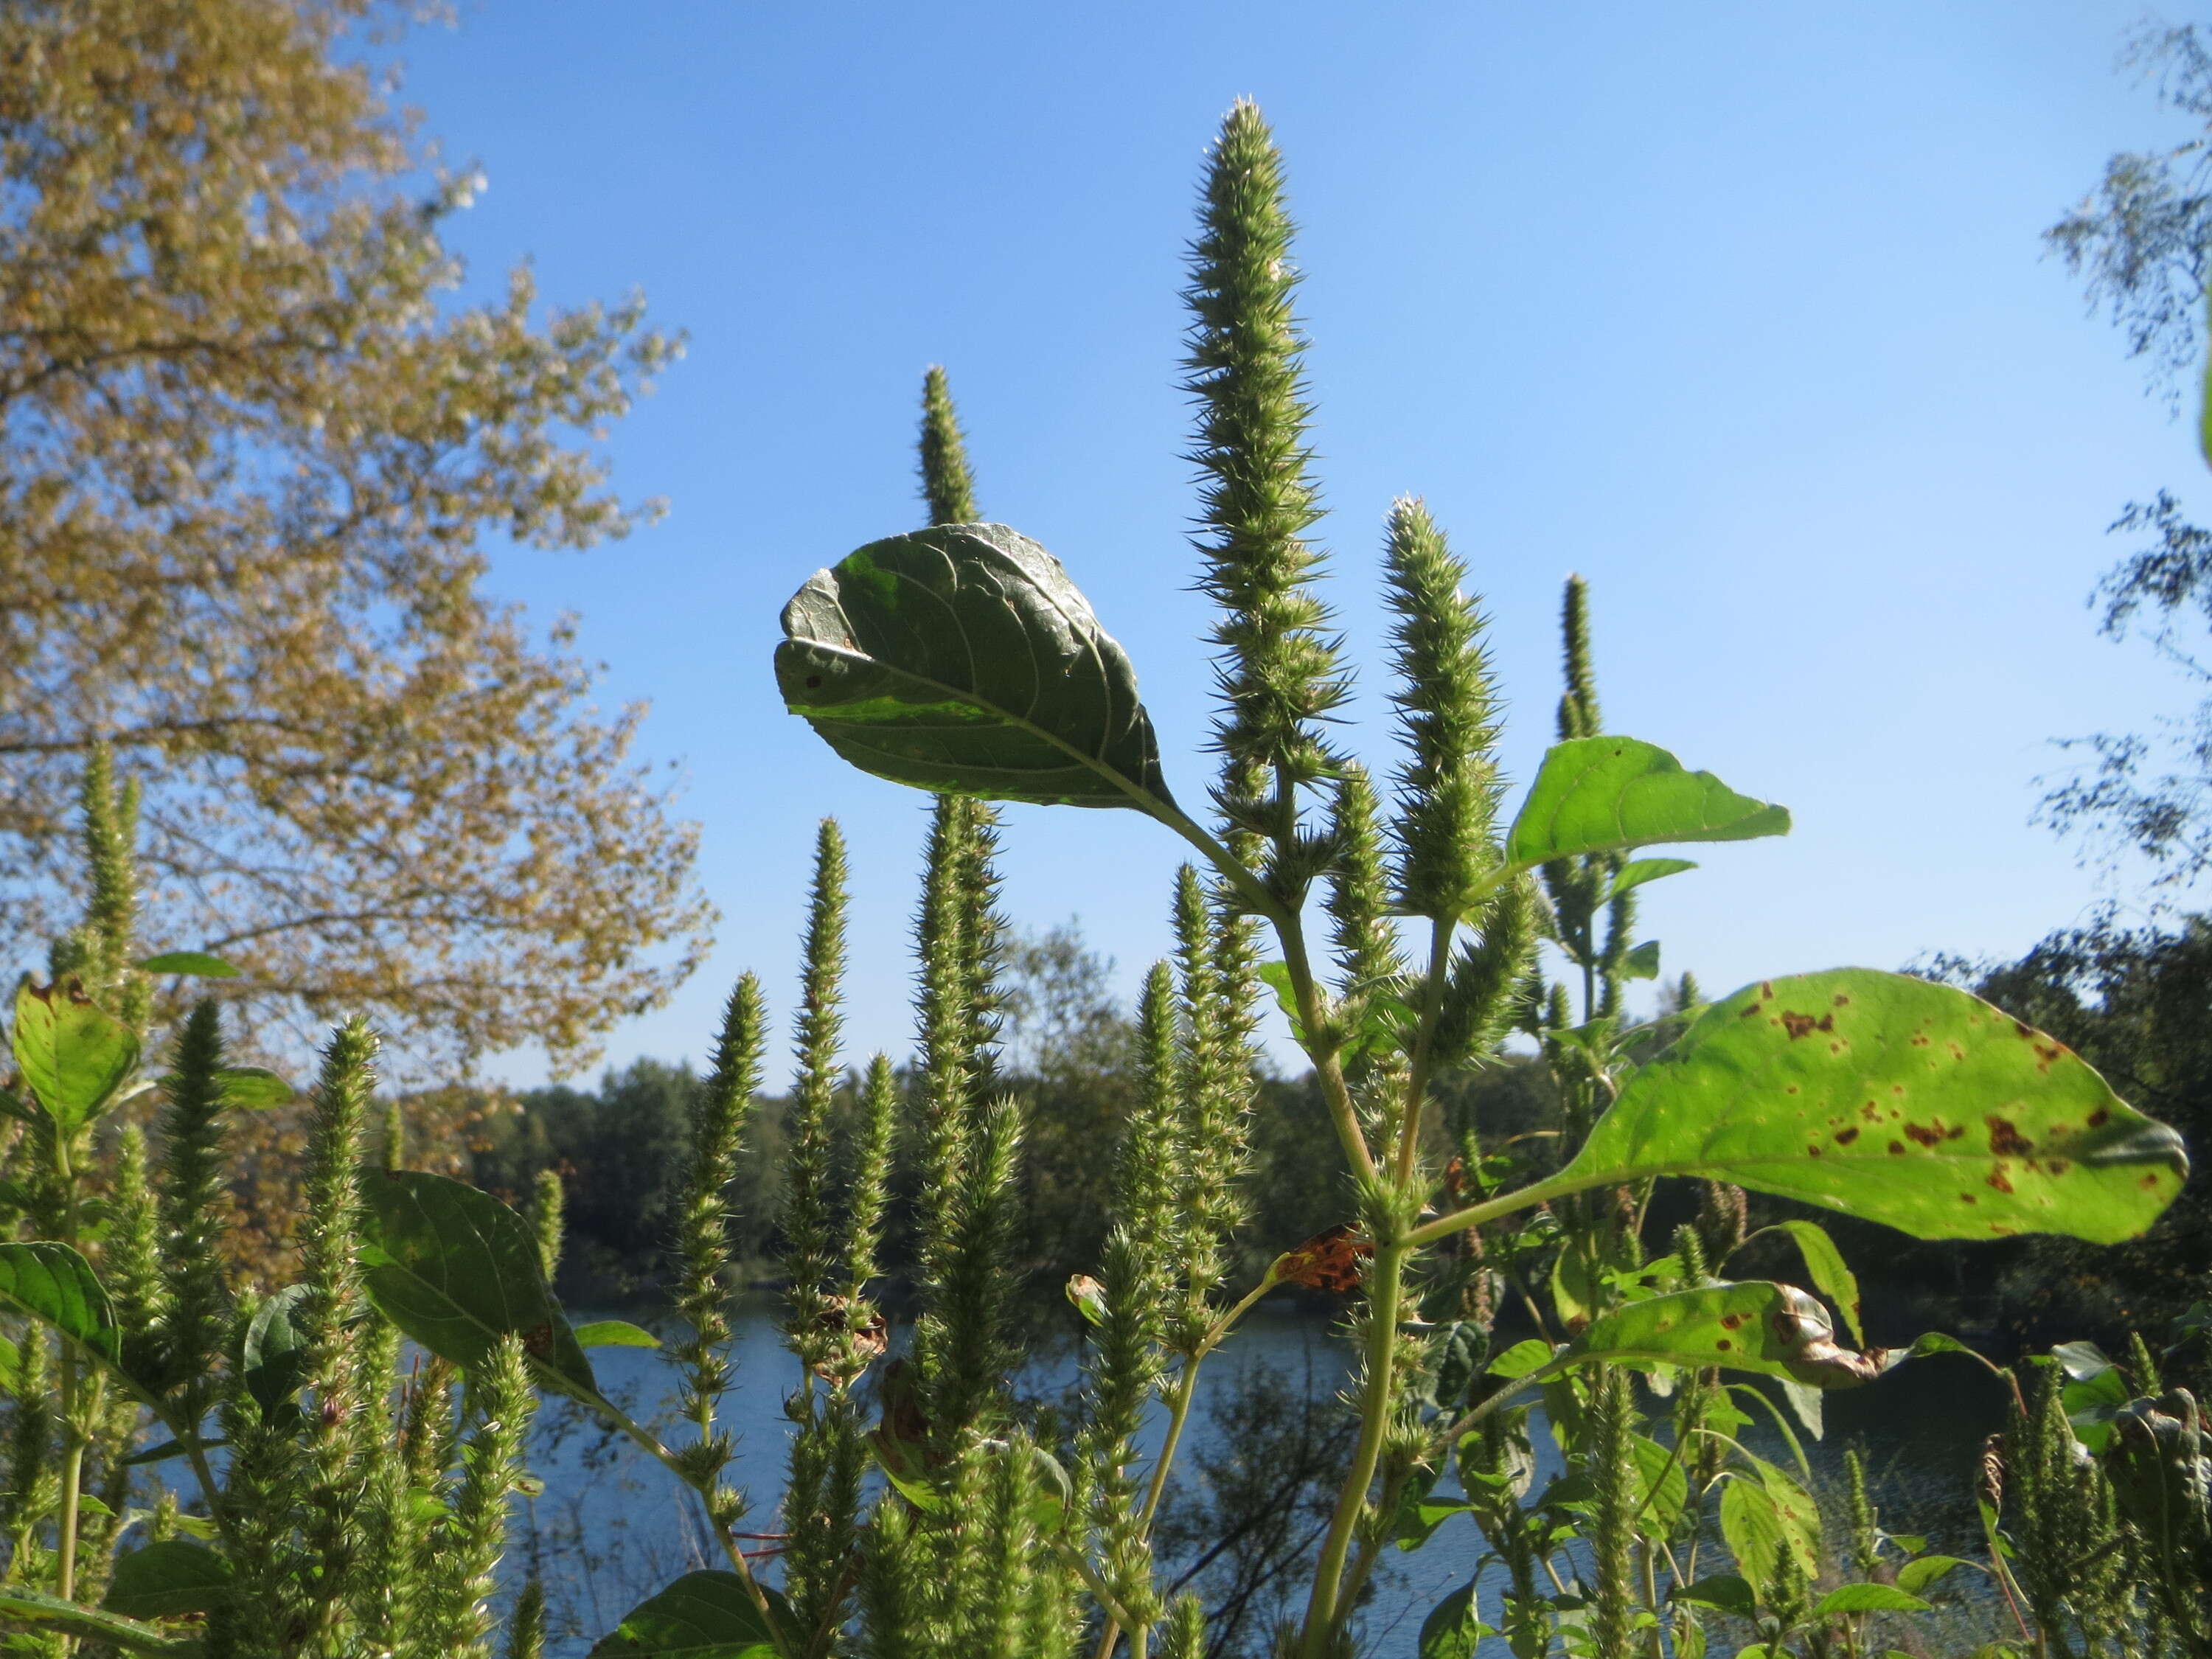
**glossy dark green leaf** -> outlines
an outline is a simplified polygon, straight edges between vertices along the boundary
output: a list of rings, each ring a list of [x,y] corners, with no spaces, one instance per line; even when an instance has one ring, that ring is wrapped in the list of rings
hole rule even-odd
[[[120,1340],[110,1298],[86,1260],[71,1247],[55,1241],[0,1243],[0,1299],[53,1328],[86,1352],[112,1364],[119,1364]]]
[[[0,1589],[0,1623],[64,1634],[146,1654],[173,1656],[179,1659],[198,1655],[202,1646],[196,1638],[170,1636],[155,1626],[102,1610],[93,1609],[42,1593],[12,1586]]]
[[[150,974],[186,975],[218,978],[239,977],[241,970],[223,959],[206,952],[187,951],[162,953],[145,958],[134,964],[141,970]]]
[[[877,776],[927,789],[1048,804],[1172,809],[1152,726],[1138,697],[1134,671],[1054,556],[1004,525],[942,526],[870,544],[809,580],[786,608],[775,668],[784,701],[847,760]]]
[[[689,1572],[634,1609],[590,1650],[590,1659],[775,1659],[775,1650],[767,1622],[743,1582],[733,1573],[715,1569]]]
[[[361,1255],[368,1291],[380,1310],[421,1346],[469,1370],[486,1362],[501,1337],[517,1334],[542,1374],[568,1389],[596,1394],[592,1368],[543,1275],[538,1241],[531,1224],[505,1204],[463,1182],[422,1172],[393,1171],[371,1176],[363,1185],[369,1218]]]
[[[133,1031],[88,999],[72,978],[41,988],[24,979],[15,998],[12,1048],[17,1067],[46,1111],[67,1131],[92,1119],[109,1103],[138,1063],[139,1043]]]
[[[1689,772],[1668,752],[1634,738],[1601,736],[1565,741],[1549,750],[1508,837],[1507,857],[1513,865],[1530,868],[1560,858],[1675,842],[1732,841],[1787,833],[1790,823],[1787,809],[1739,795],[1707,772]]]
[[[1419,1633],[1418,1659],[1473,1659],[1483,1638],[1498,1633],[1476,1618],[1475,1586],[1470,1583],[1443,1598],[1428,1614]]]
[[[659,1348],[659,1340],[647,1331],[632,1323],[617,1320],[605,1320],[590,1322],[574,1328],[574,1338],[580,1347],[611,1346]]]
[[[206,1613],[229,1594],[233,1569],[224,1558],[198,1543],[173,1539],[152,1543],[117,1558],[102,1610],[131,1620],[149,1620]]]
[[[1880,1612],[1917,1612],[1929,1610],[1929,1603],[1897,1586],[1870,1583],[1856,1583],[1842,1585],[1825,1595],[1814,1608],[1814,1618],[1825,1619],[1844,1614]]]
[[[1712,1006],[1672,1048],[1634,1073],[1565,1175],[1607,1186],[1666,1173],[1720,1179],[1877,1220],[1922,1237],[1976,1237],[2047,1231],[2107,1243],[2136,1236],[2152,1224],[2178,1192],[2188,1166],[2178,1134],[2122,1103],[2096,1073],[2063,1046],[1965,992],[1909,976],[1865,969],[1843,969],[1756,983]]]

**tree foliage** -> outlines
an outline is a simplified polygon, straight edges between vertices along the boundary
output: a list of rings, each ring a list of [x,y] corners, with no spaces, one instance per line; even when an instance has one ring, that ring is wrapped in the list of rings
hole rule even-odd
[[[12,954],[54,935],[76,908],[66,802],[96,740],[149,782],[141,815],[149,935],[218,951],[246,971],[226,992],[261,1027],[366,1008],[422,1055],[463,1059],[530,1038],[573,1064],[612,1019],[659,1003],[700,957],[710,913],[690,881],[695,836],[629,755],[641,710],[599,715],[564,622],[544,641],[478,586],[501,542],[576,550],[623,534],[646,513],[611,496],[591,445],[680,347],[643,326],[641,302],[542,313],[525,268],[489,303],[459,303],[461,268],[440,236],[476,181],[447,175],[421,197],[423,152],[367,69],[345,59],[375,0],[25,0],[0,10],[0,945]]]

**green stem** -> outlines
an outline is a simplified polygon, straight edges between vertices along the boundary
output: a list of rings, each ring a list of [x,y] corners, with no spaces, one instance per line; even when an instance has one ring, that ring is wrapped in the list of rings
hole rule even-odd
[[[1431,1061],[1435,1031],[1440,1018],[1455,917],[1438,916],[1432,922],[1429,972],[1420,1024],[1411,1060],[1397,1153],[1396,1178],[1401,1188],[1410,1188],[1414,1176],[1425,1092]]]
[[[1340,1616],[1340,1593],[1347,1554],[1376,1468],[1389,1421],[1404,1261],[1409,1246],[1403,1238],[1377,1242],[1370,1295],[1368,1377],[1363,1401],[1360,1434],[1325,1538],[1308,1605],[1302,1641],[1303,1659],[1327,1659]]]
[[[1540,1202],[1608,1184],[1620,1184],[1622,1178],[1617,1172],[1580,1174],[1571,1169],[1547,1180],[1439,1218],[1409,1231],[1402,1243],[1410,1249],[1421,1249],[1454,1234],[1533,1206]]]

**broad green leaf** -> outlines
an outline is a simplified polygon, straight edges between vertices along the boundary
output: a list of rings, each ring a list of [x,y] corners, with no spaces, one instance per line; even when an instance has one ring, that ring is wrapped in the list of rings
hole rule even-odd
[[[1757,1599],[1750,1583],[1739,1575],[1715,1575],[1673,1589],[1668,1598],[1747,1619],[1756,1616]]]
[[[0,1300],[48,1324],[89,1353],[112,1364],[119,1364],[120,1339],[110,1298],[86,1260],[70,1246],[55,1241],[0,1243]]]
[[[307,1285],[293,1285],[278,1290],[257,1306],[244,1338],[241,1354],[243,1379],[248,1390],[266,1416],[292,1397],[302,1382],[307,1355],[306,1336],[297,1322],[301,1305],[313,1292]]]
[[[87,997],[73,978],[41,988],[24,979],[15,999],[12,1048],[17,1066],[46,1111],[65,1130],[73,1130],[94,1116],[108,1103],[137,1066],[139,1041],[127,1025],[106,1014]]]
[[[1645,1437],[1632,1437],[1631,1449],[1636,1477],[1636,1514],[1646,1536],[1668,1537],[1683,1513],[1687,1501],[1688,1482],[1682,1462],[1666,1447]]]
[[[775,1659],[768,1624],[742,1581],[729,1571],[707,1570],[688,1572],[633,1610],[590,1650],[590,1659]]]
[[[470,1370],[484,1363],[501,1337],[516,1334],[542,1372],[570,1390],[597,1393],[591,1366],[544,1278],[538,1240],[528,1222],[500,1201],[460,1182],[422,1172],[393,1171],[370,1176],[363,1185],[370,1219],[361,1255],[367,1289],[378,1307],[406,1334],[432,1352]]]
[[[636,1325],[617,1319],[589,1322],[574,1328],[574,1334],[580,1347],[610,1346],[657,1348],[660,1346],[659,1339]]]
[[[1816,1441],[1824,1438],[1824,1412],[1822,1393],[1818,1387],[1800,1382],[1792,1376],[1778,1379],[1784,1396],[1809,1436]]]
[[[1474,1583],[1470,1583],[1450,1593],[1437,1604],[1425,1620],[1419,1636],[1418,1659],[1473,1659],[1482,1639],[1497,1633],[1476,1618]]]
[[[1842,1614],[1878,1612],[1917,1612],[1928,1610],[1930,1603],[1896,1586],[1871,1583],[1856,1583],[1842,1585],[1825,1595],[1814,1608],[1814,1618],[1823,1619]]]
[[[176,1656],[176,1659],[198,1656],[202,1646],[196,1638],[173,1637],[151,1625],[108,1612],[90,1608],[40,1592],[11,1586],[0,1589],[0,1622],[70,1635],[142,1653]]]
[[[943,526],[872,543],[810,579],[786,607],[775,667],[784,701],[846,759],[870,774],[925,789],[1030,802],[1173,811],[1151,720],[1138,698],[1134,670],[1054,556],[1004,525]]]
[[[1639,945],[1627,953],[1622,961],[1621,977],[1632,980],[1656,978],[1660,971],[1661,961],[1661,948],[1658,940],[1650,940]]]
[[[265,1109],[286,1104],[295,1098],[295,1091],[281,1075],[264,1068],[254,1066],[222,1067],[216,1077],[224,1105],[244,1109]]]
[[[1962,1559],[1942,1555],[1919,1557],[1901,1565],[1894,1577],[1897,1586],[1910,1594],[1917,1594],[1945,1576],[1954,1568],[1972,1565]]]
[[[1764,1590],[1773,1584],[1784,1551],[1793,1555],[1808,1579],[1818,1571],[1819,1515],[1811,1498],[1779,1470],[1759,1461],[1757,1480],[1739,1474],[1725,1481],[1719,1508],[1722,1533],[1745,1577]]]
[[[1738,840],[1786,833],[1790,824],[1787,809],[1738,795],[1709,773],[1686,771],[1670,753],[1634,738],[1601,736],[1564,741],[1549,750],[1508,836],[1507,856],[1510,864],[1527,868],[1577,854],[1628,850],[1654,844]]]
[[[1495,1358],[1487,1368],[1488,1374],[1510,1379],[1517,1379],[1528,1376],[1552,1360],[1553,1352],[1548,1344],[1531,1337],[1516,1344]]]
[[[1595,1321],[1557,1356],[1560,1364],[1616,1363],[1641,1367],[1660,1363],[1692,1369],[1725,1367],[1777,1376],[1817,1388],[1848,1387],[1870,1380],[1895,1362],[1887,1350],[1859,1355],[1835,1346],[1825,1310],[1802,1290],[1765,1280],[1701,1286],[1628,1304]]]
[[[1785,1232],[1797,1246],[1812,1285],[1839,1308],[1855,1344],[1864,1346],[1861,1298],[1856,1279],[1828,1233],[1817,1224],[1802,1220],[1785,1220],[1760,1231]]]
[[[1622,865],[1607,892],[1607,898],[1615,897],[1648,883],[1698,868],[1696,861],[1669,858],[1630,860]]]
[[[1686,1174],[1727,1181],[1882,1222],[1920,1237],[1977,1237],[2045,1231],[2106,1243],[2136,1236],[2152,1224],[2178,1192],[2188,1166],[2179,1135],[2123,1103],[2096,1073],[2063,1045],[1965,992],[1915,978],[1867,969],[1842,969],[1757,983],[1711,1006],[1672,1048],[1635,1073],[1562,1178],[1591,1185],[1622,1184],[1652,1175]]]
[[[240,971],[237,967],[210,953],[190,951],[181,951],[159,954],[143,959],[135,964],[138,969],[150,974],[189,975],[204,977],[232,978],[240,976]]]
[[[117,1558],[102,1610],[129,1619],[151,1620],[205,1613],[229,1594],[232,1566],[223,1557],[199,1544],[174,1539],[151,1543]]]

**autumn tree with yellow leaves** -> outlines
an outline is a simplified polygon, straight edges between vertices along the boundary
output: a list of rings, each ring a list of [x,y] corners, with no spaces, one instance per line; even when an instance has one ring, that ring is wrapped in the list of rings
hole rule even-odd
[[[440,234],[471,181],[443,176],[424,200],[425,154],[370,70],[346,58],[374,0],[14,0],[0,10],[0,947],[20,965],[78,912],[70,810],[91,745],[111,744],[119,773],[141,779],[147,939],[218,952],[243,969],[237,1012],[272,1043],[343,1010],[365,1010],[426,1063],[451,1064],[530,1038],[564,1066],[586,1060],[611,1021],[660,1002],[702,955],[711,913],[692,880],[696,833],[629,753],[641,710],[599,716],[565,627],[543,639],[478,585],[497,544],[579,550],[623,534],[653,511],[611,495],[593,443],[681,346],[644,326],[641,302],[544,313],[520,269],[496,302],[464,307],[450,297],[462,273]]]

